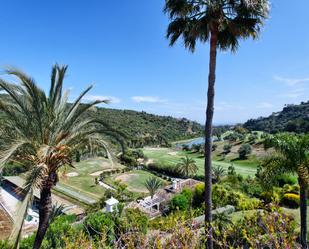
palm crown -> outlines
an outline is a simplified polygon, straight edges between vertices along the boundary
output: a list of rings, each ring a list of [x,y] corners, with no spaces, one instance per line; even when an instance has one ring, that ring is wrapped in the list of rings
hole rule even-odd
[[[179,172],[183,175],[187,177],[190,175],[194,175],[197,172],[198,168],[196,164],[195,160],[187,156],[185,157],[180,159],[180,161],[176,166]]]
[[[0,99],[0,111],[6,117],[2,119],[0,134],[3,142],[0,146],[0,170],[7,163],[11,161],[16,161],[20,163],[30,165],[30,168],[26,178],[26,190],[27,194],[23,204],[24,214],[31,202],[31,197],[35,188],[40,189],[41,195],[42,213],[40,210],[40,222],[44,220],[43,216],[48,217],[51,209],[50,192],[51,188],[57,183],[59,169],[64,166],[73,166],[71,158],[76,151],[90,149],[94,147],[99,147],[102,149],[107,149],[107,145],[105,141],[106,136],[114,136],[121,142],[121,136],[110,128],[106,123],[87,114],[95,105],[108,102],[105,100],[97,100],[87,104],[81,104],[82,98],[91,90],[91,86],[86,89],[72,104],[68,104],[68,92],[63,92],[63,82],[67,68],[67,66],[61,66],[56,65],[52,68],[50,89],[48,95],[41,89],[37,85],[34,80],[22,72],[16,69],[5,70],[7,74],[16,77],[18,84],[10,83],[0,78],[0,89],[7,94]],[[20,234],[21,229],[13,231]],[[44,198],[46,202],[43,206]],[[19,220],[22,224],[23,219]],[[47,207],[43,207],[46,203]]]
[[[156,177],[149,177],[145,182],[145,186],[149,192],[151,196],[152,199],[158,189],[163,185],[161,184],[163,184],[161,180],[160,180]]]
[[[249,1],[243,0],[167,0],[164,11],[169,14],[170,19],[172,20],[168,27],[167,36],[170,40],[170,45],[173,45],[177,41],[179,37],[183,38],[184,44],[189,50],[194,51],[197,41],[206,42],[209,40],[211,32],[217,32],[217,42],[218,48],[225,50],[230,49],[234,51],[238,48],[239,38],[244,38],[251,37],[256,38],[259,32],[264,20],[267,17],[269,10],[268,0],[253,0]]]

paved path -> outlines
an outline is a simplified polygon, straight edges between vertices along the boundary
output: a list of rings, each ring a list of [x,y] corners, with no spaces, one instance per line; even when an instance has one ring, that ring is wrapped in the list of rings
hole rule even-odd
[[[115,191],[116,190],[112,187],[108,185],[101,181],[99,181],[99,185],[107,189],[110,189]]]

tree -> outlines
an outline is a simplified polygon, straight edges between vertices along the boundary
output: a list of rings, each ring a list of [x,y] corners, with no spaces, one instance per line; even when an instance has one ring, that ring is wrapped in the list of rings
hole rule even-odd
[[[232,146],[231,144],[225,144],[223,147],[223,153],[226,154],[230,153]]]
[[[180,159],[181,161],[176,165],[178,172],[186,177],[190,177],[188,176],[193,175],[197,173],[198,168],[196,164],[195,160],[187,156],[185,157]]]
[[[210,46],[209,72],[208,83],[205,135],[205,185],[206,189],[205,194],[205,226],[207,237],[207,249],[213,249],[211,221],[211,209],[212,205],[211,200],[212,175],[211,164],[212,138],[212,123],[214,110],[215,80],[216,65],[217,49],[236,51],[239,45],[238,40],[250,37],[255,38],[257,37],[264,20],[268,16],[269,7],[268,0],[252,0],[248,1],[242,0],[202,0],[198,1],[186,0],[166,0],[164,11],[168,14],[171,21],[167,29],[167,37],[170,41],[170,45],[174,45],[177,40],[182,37],[184,42],[184,46],[194,53],[197,41],[204,43],[209,42]]]
[[[301,228],[300,238],[301,242],[303,248],[307,248],[306,235],[307,237],[307,199],[309,180],[309,135],[299,135],[284,133],[286,134],[279,134],[273,137],[269,138],[271,142],[277,153],[277,154],[269,158],[267,158],[263,164],[263,170],[261,174],[261,179],[263,179],[263,183],[269,186],[274,186],[277,176],[286,173],[296,173],[298,176],[298,181],[300,188],[300,206]]]
[[[239,158],[241,159],[245,159],[247,158],[247,154],[248,156],[252,151],[252,149],[250,145],[246,143],[247,144],[242,144],[239,149],[238,151],[239,155]]]
[[[149,192],[151,197],[152,200],[154,196],[158,189],[163,185],[162,181],[158,178],[154,176],[152,177],[150,177],[146,180],[145,185],[145,186]]]
[[[220,181],[223,176],[225,175],[225,171],[223,167],[219,166],[215,167],[211,170],[213,170],[213,177],[216,183]]]
[[[21,206],[19,218],[15,223],[15,227],[12,232],[11,239],[20,238],[21,228],[35,189],[40,190],[39,213],[39,224],[33,248],[36,249],[40,247],[49,224],[52,208],[51,190],[58,182],[58,173],[61,168],[68,166],[74,167],[72,163],[76,152],[80,150],[85,151],[96,146],[106,149],[105,136],[113,136],[121,141],[120,136],[101,120],[89,117],[88,112],[98,104],[108,102],[104,100],[97,100],[87,104],[81,104],[82,98],[93,88],[91,86],[84,90],[72,104],[68,104],[68,92],[63,92],[63,81],[68,67],[55,65],[52,69],[50,89],[48,95],[37,85],[33,79],[17,69],[9,69],[5,72],[10,76],[15,76],[19,84],[8,82],[0,78],[0,88],[6,95],[6,100],[0,99],[0,110],[4,115],[0,133],[3,143],[0,148],[0,170],[5,163],[16,162],[22,164],[31,165],[26,176],[25,190],[26,194]],[[18,246],[17,239],[15,246]]]
[[[228,168],[228,175],[232,175],[230,176],[236,175],[236,171],[233,163],[232,162]]]
[[[200,151],[202,147],[202,145],[200,144],[193,144],[192,146],[192,150],[197,153],[200,152]]]

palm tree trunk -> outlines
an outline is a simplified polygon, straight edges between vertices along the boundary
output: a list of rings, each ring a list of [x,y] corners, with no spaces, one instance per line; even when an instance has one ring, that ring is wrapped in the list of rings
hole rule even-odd
[[[212,125],[214,109],[214,104],[215,88],[214,90],[215,82],[216,61],[217,51],[217,29],[211,32],[210,45],[210,50],[209,73],[208,83],[207,104],[206,114],[205,137],[205,162],[204,166],[205,172],[205,232],[207,237],[206,244],[206,249],[213,249],[213,245],[212,226],[211,224],[212,220],[212,213],[211,215],[212,207],[212,161],[211,157],[212,149]]]
[[[298,181],[299,181],[300,189],[300,211],[301,227],[300,238],[301,244],[303,249],[307,249],[308,248],[307,243],[307,201],[307,186],[303,181],[303,180],[299,178]]]
[[[51,187],[46,187],[41,190],[40,194],[39,213],[39,225],[35,239],[34,246],[33,244],[33,249],[39,249],[41,246],[44,237],[46,232],[49,225],[49,220],[51,212],[52,206],[51,191]]]

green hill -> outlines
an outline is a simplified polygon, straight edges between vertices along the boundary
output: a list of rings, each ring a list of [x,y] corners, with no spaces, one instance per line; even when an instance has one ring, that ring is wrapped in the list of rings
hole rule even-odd
[[[202,135],[203,131],[203,126],[196,122],[183,118],[178,119],[170,116],[162,116],[130,110],[122,110],[98,107],[96,107],[94,111],[89,111],[86,115],[91,115],[104,121],[114,129],[125,135],[125,138],[129,146],[134,147],[141,147],[147,145],[168,145],[172,142],[178,140],[194,138]],[[0,94],[0,98],[9,98],[4,94]],[[0,119],[4,118],[3,113],[0,113]]]
[[[203,131],[202,125],[184,118],[179,119],[168,116],[162,116],[129,110],[122,110],[103,108],[98,108],[96,114],[115,129],[125,134],[127,137],[132,147],[137,147],[147,145],[166,144],[166,145],[173,141],[196,137],[201,135]]]
[[[268,117],[261,117],[257,119],[251,119],[244,123],[244,127],[250,130],[257,130],[272,133],[280,132],[285,131],[294,132],[298,133],[309,132],[309,101],[307,102],[303,102],[298,105],[286,105],[282,111],[274,113]]]

